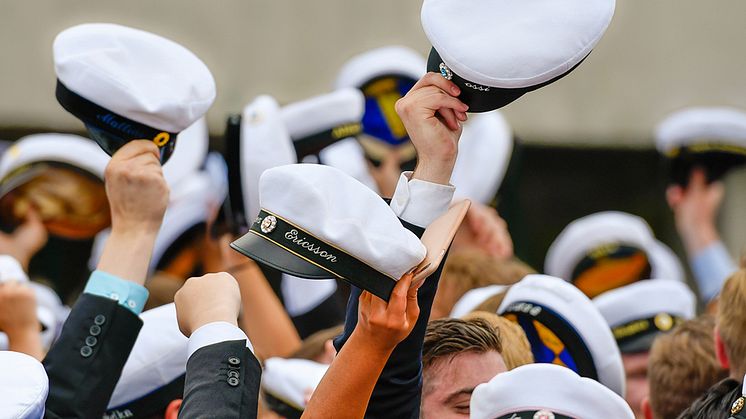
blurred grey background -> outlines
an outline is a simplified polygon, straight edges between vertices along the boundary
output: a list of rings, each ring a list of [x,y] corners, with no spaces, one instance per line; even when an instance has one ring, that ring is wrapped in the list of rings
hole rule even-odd
[[[711,2],[687,0],[657,0],[649,1],[620,1],[608,33],[581,67],[556,84],[525,96],[503,111],[525,146],[517,195],[502,198],[515,201],[513,218],[518,242],[530,248],[537,239],[540,243],[525,256],[536,265],[551,238],[571,219],[599,209],[624,209],[645,216],[665,241],[678,248],[662,193],[663,186],[651,139],[654,125],[669,112],[691,105],[728,105],[746,109],[746,24],[746,2],[738,0]],[[406,45],[426,54],[430,48],[418,22],[421,2],[416,0],[242,0],[130,0],[123,2],[81,0],[0,0],[0,138],[12,140],[25,133],[40,131],[83,131],[80,123],[61,108],[55,100],[51,47],[55,34],[72,25],[95,21],[119,23],[158,33],[187,46],[206,62],[217,80],[218,98],[208,117],[212,136],[221,136],[227,114],[237,112],[257,94],[272,94],[283,103],[330,91],[338,69],[350,57],[371,48],[394,44]],[[746,174],[731,175],[723,219],[727,242],[734,255],[746,248]],[[546,238],[538,239],[531,226],[544,222]],[[545,217],[549,223],[527,216]]]

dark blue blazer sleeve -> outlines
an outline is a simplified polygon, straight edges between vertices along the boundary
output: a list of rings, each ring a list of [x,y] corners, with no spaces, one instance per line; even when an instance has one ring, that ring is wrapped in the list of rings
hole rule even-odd
[[[420,310],[420,314],[413,330],[393,351],[380,376],[373,391],[366,413],[366,418],[419,418],[419,412],[422,384],[422,348],[427,325],[442,269],[443,263],[424,283],[418,292],[418,302]],[[362,291],[358,288],[353,286],[348,301],[344,333],[335,340],[334,345],[339,351],[353,331],[357,323],[358,307],[358,300]],[[402,221],[403,225],[419,237],[424,233],[424,229]]]
[[[200,418],[208,418],[228,419],[232,418],[251,419],[257,417],[258,399],[261,374],[261,366],[250,350],[245,345],[245,340],[237,340],[218,343],[201,348],[190,357],[187,364],[183,402],[179,414],[179,419]]]
[[[62,329],[60,337],[50,350],[43,362],[49,379],[50,388],[47,400],[45,418],[102,418],[112,393],[142,326],[142,320],[136,315],[113,300],[88,294],[82,294],[72,310]]]

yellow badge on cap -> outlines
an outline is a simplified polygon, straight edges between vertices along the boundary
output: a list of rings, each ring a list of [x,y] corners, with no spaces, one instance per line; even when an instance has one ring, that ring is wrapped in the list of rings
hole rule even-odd
[[[662,331],[669,331],[674,325],[674,320],[669,314],[665,313],[660,313],[654,317],[654,322],[657,328]]]
[[[170,134],[166,132],[160,132],[160,133],[156,135],[153,141],[158,147],[162,147],[167,144],[170,140]]]

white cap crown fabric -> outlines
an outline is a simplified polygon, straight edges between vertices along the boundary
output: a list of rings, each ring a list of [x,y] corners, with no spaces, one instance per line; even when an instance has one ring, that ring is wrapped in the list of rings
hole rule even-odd
[[[335,168],[312,164],[299,164],[277,167],[266,171],[262,174],[259,185],[261,205],[263,209],[281,216],[289,222],[344,251],[376,270],[398,280],[405,273],[414,267],[424,259],[426,251],[419,239],[410,231],[406,230],[388,205],[377,195],[359,182]]]
[[[170,188],[174,187],[181,181],[193,173],[198,171],[203,165],[207,157],[209,146],[209,133],[205,117],[198,119],[198,120],[179,134],[177,143],[173,153],[167,164],[163,166],[163,175]]]
[[[58,79],[68,89],[94,103],[127,118],[157,129],[172,132],[181,132],[206,113],[216,97],[215,82],[206,65],[189,50],[171,40],[140,30],[114,24],[102,23],[92,23],[75,26],[65,30],[56,37],[53,47],[55,68]]]
[[[49,381],[45,370],[41,363],[32,357],[18,352],[6,351],[0,351],[0,395],[0,417],[18,419],[40,419],[44,417],[45,405],[49,388]]]
[[[172,303],[143,312],[140,316],[144,323],[108,404],[109,410],[138,399],[171,382],[186,373],[186,365],[188,358],[188,339],[180,332],[177,321],[175,305]]]
[[[611,331],[603,317],[587,296],[574,286],[561,279],[552,276],[531,274],[527,276],[515,285],[511,286],[498,310],[498,314],[502,315],[516,304],[527,303],[549,309],[555,313],[572,326],[589,350],[599,381],[616,393],[623,396],[625,392],[625,376],[622,363],[621,355]]]
[[[292,139],[295,140],[335,128],[340,125],[356,123],[360,123],[364,110],[364,95],[356,88],[343,88],[328,94],[316,96],[309,99],[289,104],[281,109],[281,117]]]
[[[553,418],[555,413],[576,419],[597,419],[601,418],[634,419],[634,414],[624,399],[597,382],[580,376],[569,369],[550,364],[528,364],[498,375],[488,382],[475,387],[470,404],[470,419],[521,418]],[[545,417],[538,414],[542,411],[546,411]]]
[[[593,299],[594,303],[611,328],[633,321],[653,317],[660,313],[664,313],[684,319],[692,319],[696,313],[696,297],[689,287],[680,281],[667,279],[652,279],[638,282],[606,292]]]
[[[700,143],[718,143],[746,148],[746,112],[734,108],[722,107],[696,107],[682,110],[671,114],[658,125],[655,133],[657,149],[663,154],[667,154],[678,148]]]
[[[541,0],[529,2],[506,0],[500,1],[482,0],[455,1],[451,0],[424,0],[421,12],[422,25],[426,35],[445,64],[461,77],[481,85],[503,88],[522,88],[547,82],[567,72],[582,61],[599,41],[610,23],[615,7],[615,0],[594,0],[590,1],[574,0],[557,1]]]
[[[338,74],[335,87],[340,88],[348,87],[359,88],[375,78],[386,76],[394,76],[405,77],[415,80],[420,79],[426,72],[426,60],[421,54],[407,47],[401,46],[389,46],[371,50],[356,56],[349,60],[342,68]]]
[[[490,203],[495,196],[501,184],[509,164],[513,149],[513,138],[512,131],[502,114],[497,111],[487,113],[471,115],[468,122],[464,123],[462,135],[458,145],[458,155],[451,179],[451,183],[456,187],[455,196],[484,204]]]
[[[303,410],[306,405],[306,397],[315,390],[326,372],[329,366],[312,361],[301,359],[268,358],[265,362],[262,377],[262,389],[276,398],[299,410]]]
[[[580,218],[570,223],[558,236],[551,245],[546,256],[544,269],[546,274],[569,280],[577,263],[589,252],[600,246],[610,244],[624,244],[631,245],[647,252],[654,247],[656,243],[651,230],[647,223],[641,218],[630,214],[616,211],[607,211],[593,214]]]
[[[454,305],[450,313],[449,317],[454,318],[460,318],[470,313],[486,300],[506,290],[508,287],[504,285],[490,285],[485,287],[475,288],[470,290],[463,294],[461,298]]]
[[[20,139],[5,152],[0,160],[0,180],[14,170],[28,164],[40,162],[49,162],[64,163],[83,170],[103,180],[105,168],[109,161],[109,156],[94,142],[86,138],[77,135],[49,133],[50,134],[37,134],[24,137]]]
[[[289,133],[282,119],[280,108],[275,99],[269,96],[260,96],[244,109],[241,121],[241,171],[246,217],[249,223],[259,214],[259,179],[264,171],[271,168],[297,162],[296,153]]]

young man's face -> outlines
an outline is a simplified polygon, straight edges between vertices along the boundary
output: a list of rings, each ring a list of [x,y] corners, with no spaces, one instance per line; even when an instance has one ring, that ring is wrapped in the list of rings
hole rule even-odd
[[[507,371],[503,358],[497,351],[491,351],[480,353],[471,351],[458,354],[452,357],[445,357],[437,360],[424,371],[424,379],[421,412],[421,418],[428,419],[468,418],[471,395],[477,385],[487,382],[497,374]]]
[[[635,413],[637,418],[644,418],[642,410],[642,402],[649,392],[649,385],[647,379],[647,372],[649,352],[642,352],[640,353],[622,354],[623,361],[626,377],[626,400]]]

